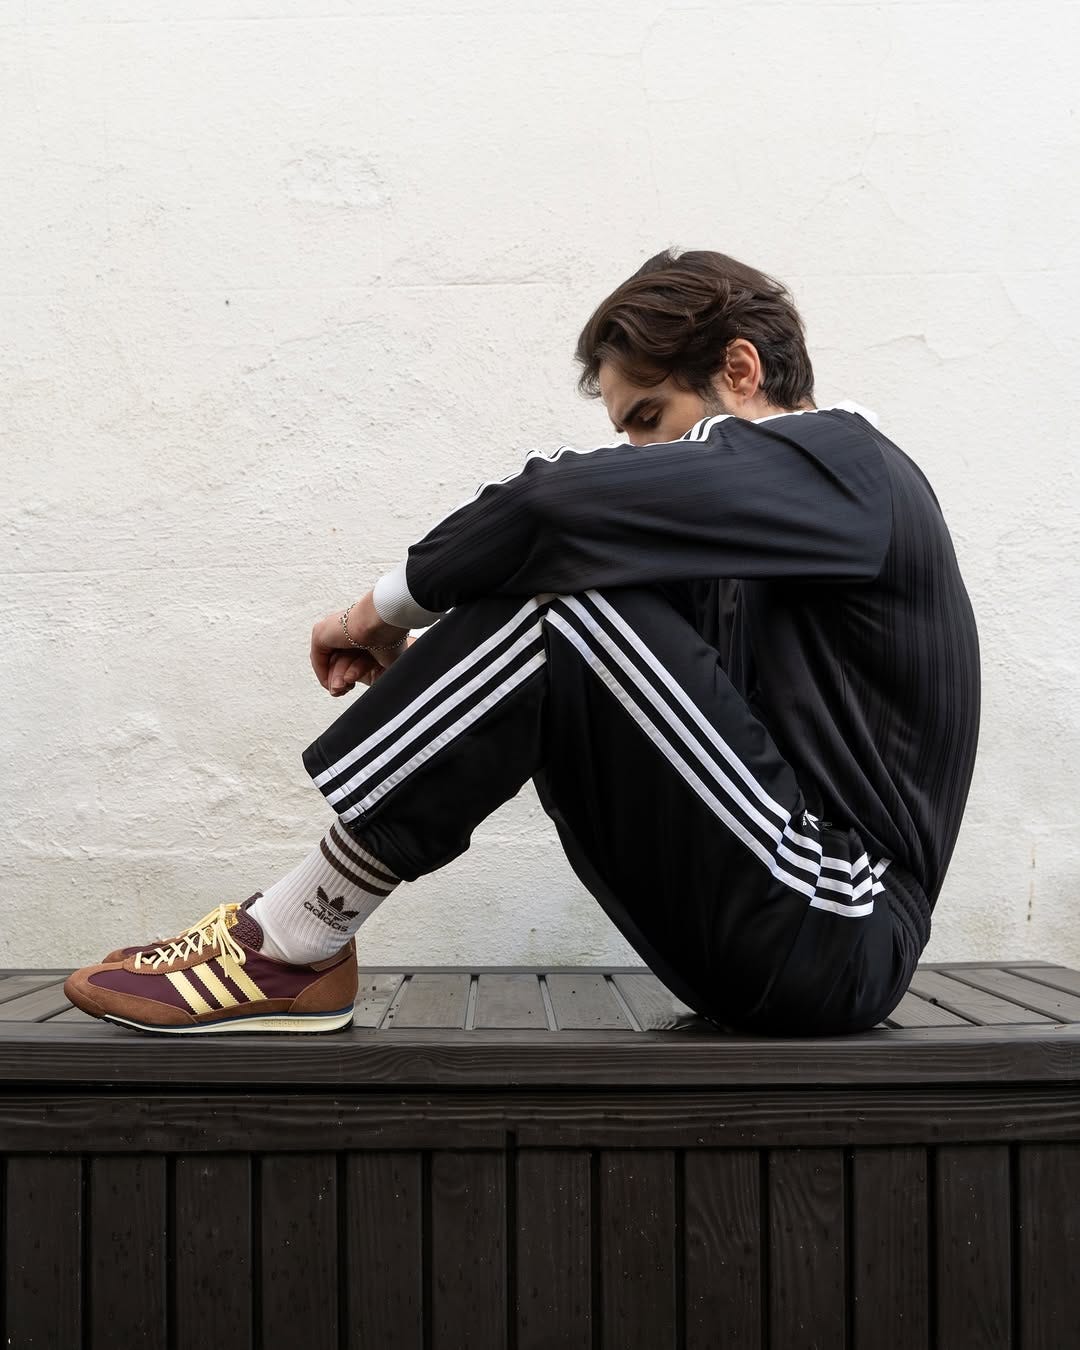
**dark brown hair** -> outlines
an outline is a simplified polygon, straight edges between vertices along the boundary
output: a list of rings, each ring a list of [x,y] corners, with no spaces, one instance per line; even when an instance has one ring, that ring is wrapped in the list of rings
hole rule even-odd
[[[732,339],[740,336],[755,345],[763,366],[762,393],[772,405],[791,409],[813,398],[813,371],[806,349],[803,323],[786,288],[776,280],[721,253],[703,250],[680,253],[668,249],[651,258],[600,304],[581,332],[575,354],[583,369],[577,388],[591,398],[599,395],[599,367],[609,361],[634,383],[649,388],[671,375],[680,386],[705,394],[711,393],[711,377],[723,366],[726,348]]]

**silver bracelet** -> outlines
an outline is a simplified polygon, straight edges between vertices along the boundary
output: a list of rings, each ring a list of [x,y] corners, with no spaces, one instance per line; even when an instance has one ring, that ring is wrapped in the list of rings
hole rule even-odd
[[[408,640],[408,633],[396,642],[388,644],[368,645],[359,644],[349,634],[347,626],[347,617],[353,605],[352,604],[341,614],[340,619],[344,634],[347,640],[353,648],[365,651],[374,651],[394,649],[403,645]]]

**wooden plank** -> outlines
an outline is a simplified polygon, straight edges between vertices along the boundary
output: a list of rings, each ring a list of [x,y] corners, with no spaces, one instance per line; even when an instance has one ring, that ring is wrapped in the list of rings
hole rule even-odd
[[[674,1036],[666,1032],[433,1030],[425,1028],[389,1033],[353,1029],[328,1035],[241,1034],[172,1038],[153,1036],[93,1020],[88,1025],[10,1022],[0,1032],[0,1082],[62,1084],[190,1085],[199,1092],[216,1085],[229,1090],[249,1083],[263,1091],[275,1083],[291,1090],[317,1086],[371,1088],[498,1086],[670,1087],[675,1088],[841,1084],[1076,1082],[1080,1077],[1080,1025],[909,1028],[872,1031],[844,1037],[782,1039],[729,1034]]]
[[[975,968],[1017,969],[1030,970],[1052,966],[1055,963],[1044,961],[1015,961],[993,962],[983,961],[958,962],[952,961],[927,963],[920,965],[919,969],[947,972],[953,970]]]
[[[643,1030],[699,1029],[707,1033],[716,1029],[679,999],[652,972],[613,975],[613,980]]]
[[[56,981],[54,976],[42,974],[30,974],[32,975],[10,976],[0,978],[0,1002],[5,1002],[49,985],[55,985]]]
[[[417,1152],[358,1152],[346,1156],[346,1226],[343,1256],[346,1291],[346,1350],[421,1350],[423,1343],[423,1203],[421,1155]]]
[[[47,1019],[49,1023],[74,1023],[84,1026],[94,1025],[95,1019],[78,1007],[69,1006],[62,1010],[52,1015]]]
[[[610,974],[618,972],[634,973],[649,969],[639,962],[635,965],[618,966],[574,965],[561,966],[539,965],[513,965],[505,966],[498,964],[479,966],[447,965],[410,965],[407,972],[411,974],[468,974],[473,977],[481,972],[487,974],[531,974],[542,977],[552,973],[574,975],[584,971],[589,973]],[[368,971],[385,971],[386,967],[371,967],[359,966],[361,975]],[[1018,964],[1013,961],[1010,966]]]
[[[903,1028],[971,1025],[970,1021],[944,1008],[920,998],[913,992],[907,992],[886,1020],[889,1027]]]
[[[89,1160],[89,1228],[88,1232],[89,1350],[114,1350],[118,1346],[137,1346],[146,1350],[167,1350],[166,1283],[169,1275],[166,1258],[166,1190],[165,1159],[157,1156],[96,1156]]]
[[[679,1344],[676,1238],[675,1158],[673,1152],[656,1150],[604,1151],[599,1154],[599,1212],[593,1219],[599,1224],[601,1305],[600,1324],[601,1345],[608,1350],[672,1350]]]
[[[838,1149],[799,1148],[775,1150],[768,1155],[769,1253],[769,1331],[772,1350],[799,1350],[803,1347],[833,1347],[845,1344],[844,1172],[843,1153]]]
[[[1009,971],[1022,975],[1026,980],[1039,984],[1044,984],[1065,992],[1080,995],[1080,972],[1059,966],[1048,965],[1041,967],[1033,967],[1021,968],[1014,963],[1008,966]]]
[[[83,1345],[81,1304],[83,1287],[81,1240],[84,1219],[81,1159],[26,1156],[7,1158],[4,1227],[7,1242],[3,1262],[3,1293],[0,1299],[0,1331],[5,1346],[77,1347]]]
[[[616,973],[638,973],[648,970],[647,966],[638,963],[633,965],[574,966],[486,965],[481,968],[486,973],[504,973],[508,974],[529,973],[544,975],[551,973],[574,974],[583,971],[612,975]],[[1056,962],[1041,960],[1024,961],[1010,960],[995,962],[981,960],[967,962],[947,961],[922,963],[917,969],[947,971],[966,968],[1016,970],[1035,972],[1041,969],[1062,969]],[[12,976],[44,976],[48,982],[65,979],[73,967],[52,968],[46,967],[0,968],[0,979]],[[408,973],[461,974],[478,974],[478,967],[455,965],[412,965]],[[359,975],[392,973],[387,966],[359,965]]]
[[[1009,971],[990,968],[975,968],[954,972],[954,977],[979,989],[999,995],[1034,1011],[1046,1014],[1058,1022],[1080,1023],[1080,996],[1061,991]]]
[[[852,1267],[849,1273],[853,1303],[853,1350],[925,1350],[929,1343],[928,1228],[927,1162],[925,1148],[856,1149],[851,1157]]]
[[[1007,1146],[978,1146],[974,1147],[941,1147],[934,1151],[935,1188],[934,1211],[935,1284],[937,1309],[937,1343],[943,1347],[963,1346],[965,1350],[1009,1350],[1012,1345],[1009,1151]]]
[[[591,1350],[593,1342],[591,1295],[591,1155],[584,1151],[528,1149],[516,1153],[516,1282],[514,1305],[518,1350]]]
[[[431,1266],[427,1276],[431,1291],[431,1350],[498,1350],[505,1345],[507,1332],[506,1235],[507,1228],[506,1159],[502,1152],[438,1152],[432,1154],[430,1180]]]
[[[337,1225],[336,1161],[333,1153],[269,1153],[256,1161],[259,1211],[255,1344],[302,1346],[306,1350],[338,1350],[339,1251]]]
[[[331,1128],[334,1148],[502,1148],[512,1132],[521,1147],[548,1147],[555,1136],[563,1147],[683,1148],[877,1145],[934,1142],[993,1142],[1019,1139],[1080,1141],[1080,1095],[1075,1086],[1037,1087],[1005,1084],[998,1087],[951,1087],[781,1088],[682,1091],[500,1090],[253,1093],[129,1095],[108,1092],[21,1096],[10,1091],[0,1096],[0,1133],[7,1152],[129,1152],[135,1139],[147,1151],[202,1153],[229,1150],[309,1151],[314,1133]]]
[[[913,992],[979,1025],[1039,1023],[1053,1020],[1043,1014],[1029,1010],[1017,1004],[938,972],[916,972],[910,987]]]
[[[553,973],[557,974],[576,975],[582,972],[593,974],[635,973],[647,970],[647,966],[639,963],[635,965],[570,965],[562,966],[540,965],[505,965],[496,964],[479,966],[445,965],[409,965],[409,974],[467,974],[474,976],[480,973],[491,974],[532,974],[538,976],[545,976]],[[367,971],[384,971],[386,967],[360,967],[361,976]]]
[[[762,1290],[761,1161],[756,1150],[692,1151],[685,1156],[685,1248],[686,1350],[716,1350],[718,1327],[723,1329],[723,1350],[759,1350],[762,1342]]]
[[[53,983],[0,1003],[0,1022],[34,1022],[47,1018],[72,1006],[62,992],[63,981],[57,983]]]
[[[248,1156],[217,1154],[176,1157],[174,1172],[173,1240],[176,1300],[171,1313],[178,1347],[245,1347],[251,1344],[253,1329],[251,1288],[253,1272],[251,1160]]]
[[[545,980],[559,1030],[630,1029],[630,1025],[612,993],[607,980],[602,974],[584,972],[572,975],[551,974]]]
[[[1065,1144],[1020,1145],[1017,1151],[1017,1174],[1019,1269],[1019,1315],[1021,1333],[1019,1350],[1048,1350],[1076,1344],[1080,1322],[1080,1280],[1076,1277],[1080,1264],[1080,1146]]]
[[[373,975],[362,975],[359,980],[358,992],[354,1005],[353,1026],[377,1028],[403,979],[402,973],[378,973]]]
[[[530,974],[517,975],[479,974],[477,1000],[474,1027],[479,1028],[525,1028],[548,1029],[548,1019],[538,977]]]
[[[459,1029],[464,1028],[471,978],[468,974],[450,975],[413,975],[407,981],[400,999],[388,1015],[386,1025],[397,1031],[407,1028],[426,1028]]]

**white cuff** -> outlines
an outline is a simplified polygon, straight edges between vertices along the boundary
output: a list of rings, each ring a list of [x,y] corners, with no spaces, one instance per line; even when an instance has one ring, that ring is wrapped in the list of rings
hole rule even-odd
[[[406,566],[403,562],[378,580],[373,589],[372,598],[374,607],[382,622],[407,629],[428,627],[442,616],[442,612],[435,612],[422,608],[413,597],[406,582]]]

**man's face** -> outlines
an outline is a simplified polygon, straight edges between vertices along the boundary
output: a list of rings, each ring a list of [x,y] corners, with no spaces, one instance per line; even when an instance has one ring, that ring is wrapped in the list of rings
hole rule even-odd
[[[601,396],[616,432],[625,433],[632,444],[639,445],[671,441],[679,438],[704,417],[732,411],[724,403],[722,395],[717,391],[708,397],[678,386],[670,376],[656,386],[641,386],[633,384],[617,367],[608,362],[602,362],[598,372]]]

